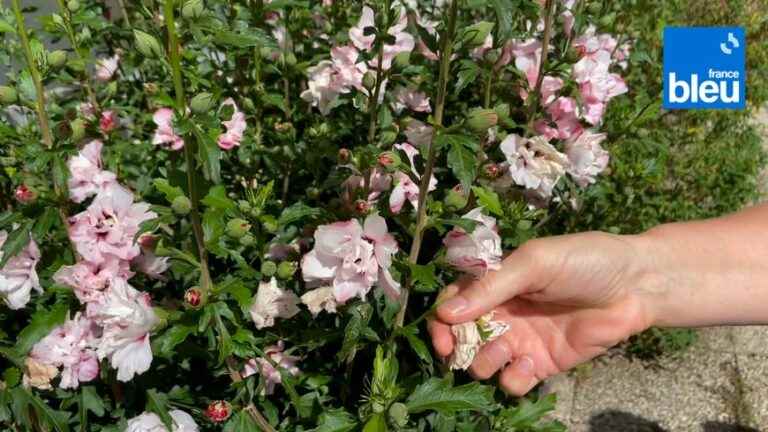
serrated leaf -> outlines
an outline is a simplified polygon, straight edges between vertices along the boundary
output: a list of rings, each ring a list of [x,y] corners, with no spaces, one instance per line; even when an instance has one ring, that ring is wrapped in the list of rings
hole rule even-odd
[[[528,430],[538,426],[539,421],[548,413],[555,409],[556,401],[556,394],[549,394],[533,402],[525,398],[521,399],[517,406],[503,409],[498,415],[494,423],[494,431],[519,430]]]
[[[229,210],[237,208],[235,202],[228,197],[224,185],[218,185],[211,188],[206,196],[200,201],[210,208],[222,210]]]
[[[65,412],[55,411],[44,401],[36,395],[21,387],[27,394],[28,399],[37,414],[37,417],[41,419],[49,426],[53,428],[53,430],[60,432],[69,432],[69,427],[67,423],[68,414]]]
[[[169,203],[173,203],[174,199],[180,196],[185,196],[184,192],[181,188],[177,186],[172,186],[166,179],[160,178],[154,180],[153,184],[157,190],[164,194],[165,198]]]
[[[224,432],[260,432],[261,430],[256,424],[251,417],[245,410],[239,411],[228,420],[223,429]]]
[[[441,223],[447,225],[454,226],[463,229],[467,233],[472,233],[479,222],[474,220],[465,218],[454,218],[452,219],[437,219],[436,222]]]
[[[436,277],[436,266],[434,262],[425,265],[421,265],[412,263],[408,263],[411,278],[414,287],[414,291],[419,292],[432,292],[436,291],[439,285],[439,282]]]
[[[147,398],[146,409],[158,415],[168,430],[172,430],[174,424],[172,418],[168,412],[167,397],[165,394],[159,393],[154,389],[149,389],[147,392]]]
[[[153,345],[157,350],[157,355],[167,357],[172,354],[175,347],[185,341],[187,337],[194,333],[196,329],[196,324],[176,323],[158,337],[154,338]]]
[[[517,10],[512,4],[511,0],[491,0],[489,1],[495,12],[498,24],[497,36],[498,40],[505,40],[511,37],[514,23],[514,15]]]
[[[458,79],[454,88],[454,94],[457,95],[464,89],[476,81],[481,72],[480,68],[476,62],[468,60],[461,60],[458,73]]]
[[[472,189],[477,197],[477,202],[487,210],[487,211],[500,217],[504,217],[504,213],[498,194],[487,188],[475,186]]]
[[[357,420],[349,413],[342,409],[334,409],[332,410],[327,410],[320,415],[317,426],[312,432],[349,432],[357,428],[358,424]]]
[[[15,367],[8,367],[3,373],[3,380],[6,386],[10,387],[14,387],[18,385],[21,381],[21,372],[19,368]]]
[[[247,33],[238,33],[220,28],[217,29],[213,29],[213,39],[216,44],[227,45],[239,48],[246,48],[260,46],[269,46],[274,45],[269,36],[261,30],[252,27],[248,27]]]
[[[351,317],[345,328],[344,337],[341,350],[338,352],[337,357],[340,362],[344,361],[351,362],[355,355],[358,343],[372,316],[372,305],[365,303],[350,308],[350,313]]]
[[[455,387],[453,387],[450,379],[431,378],[418,386],[406,401],[409,413],[418,413],[426,411],[436,411],[448,414],[458,411],[491,411],[495,406],[493,395],[495,388],[475,382]]]
[[[477,162],[475,153],[465,146],[458,144],[452,144],[448,150],[447,161],[448,165],[457,179],[461,182],[464,189],[468,191],[477,174]]]
[[[278,223],[280,226],[284,226],[310,216],[317,216],[321,214],[321,209],[310,207],[300,202],[298,202],[283,210],[279,218]]]
[[[427,346],[423,340],[418,335],[418,328],[413,326],[407,326],[402,329],[402,333],[406,338],[410,346],[420,359],[431,368],[433,359]]]

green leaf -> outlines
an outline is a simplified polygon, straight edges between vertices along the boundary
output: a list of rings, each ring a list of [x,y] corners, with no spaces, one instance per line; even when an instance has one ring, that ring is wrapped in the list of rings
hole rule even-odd
[[[362,303],[350,308],[350,313],[351,317],[345,328],[344,337],[341,350],[338,352],[337,357],[340,362],[345,361],[350,362],[353,360],[356,353],[358,343],[372,316],[372,306],[366,303]]]
[[[475,153],[464,145],[452,144],[448,151],[447,160],[448,165],[457,179],[461,182],[464,189],[468,191],[477,174],[477,163]]]
[[[497,39],[500,40],[505,40],[511,37],[512,35],[514,20],[514,14],[519,11],[513,6],[511,0],[491,0],[489,1],[495,12],[498,24]]]
[[[487,211],[500,217],[504,217],[504,212],[498,195],[493,191],[484,187],[474,186],[472,189],[477,197],[477,200]]]
[[[81,388],[81,402],[86,409],[94,414],[99,417],[103,416],[105,412],[105,408],[104,403],[102,399],[98,394],[96,388],[93,386],[85,386]]]
[[[238,48],[244,48],[260,46],[270,46],[275,44],[273,43],[266,33],[258,29],[251,27],[248,28],[247,33],[238,33],[220,28],[216,29],[212,29],[214,37],[214,42],[218,44],[232,46]]]
[[[406,338],[412,349],[423,362],[431,367],[433,359],[427,346],[423,340],[418,335],[418,328],[414,326],[410,326],[403,327],[401,332]]]
[[[446,225],[454,226],[462,229],[468,233],[472,233],[479,222],[474,220],[465,218],[453,218],[451,219],[437,219],[436,222]]]
[[[4,244],[2,246],[2,259],[0,259],[0,268],[3,268],[8,261],[20,253],[28,244],[30,240],[30,232],[34,225],[34,220],[29,220],[22,224],[19,228],[14,230],[9,233]]]
[[[44,401],[36,395],[24,389],[31,404],[37,414],[37,417],[41,419],[49,426],[53,428],[53,430],[60,432],[66,432],[70,431],[67,421],[68,414],[65,412],[55,411]]]
[[[481,70],[476,61],[462,60],[461,59],[458,74],[458,78],[454,90],[454,95],[458,95],[461,91],[471,84],[476,81],[481,72]]]
[[[169,203],[173,202],[175,198],[185,195],[183,190],[177,186],[172,186],[166,179],[161,178],[153,180],[153,183],[156,189],[162,193],[163,193],[166,199]]]
[[[495,405],[493,396],[494,388],[475,382],[453,388],[450,378],[431,378],[418,386],[406,401],[409,413],[418,413],[430,410],[441,412],[446,414],[458,411],[488,411],[494,409]]]
[[[349,413],[342,409],[325,410],[319,417],[317,427],[311,431],[314,432],[350,432],[358,427],[358,421]]]
[[[250,416],[244,409],[236,413],[228,420],[223,429],[224,432],[260,432],[261,430]]]
[[[317,216],[321,214],[321,210],[317,208],[312,208],[300,202],[298,202],[283,210],[279,218],[278,223],[280,226],[284,226],[300,220],[310,216]]]
[[[387,432],[388,429],[385,417],[383,413],[377,413],[372,416],[365,425],[362,432]]]
[[[196,325],[177,322],[161,335],[153,340],[153,345],[156,349],[157,355],[165,357],[170,357],[173,353],[175,347],[185,341],[190,335],[194,333],[196,329]]]
[[[14,387],[18,385],[21,381],[21,377],[22,375],[20,369],[16,367],[8,367],[3,373],[3,380],[6,386],[10,387]]]
[[[439,281],[436,277],[436,266],[434,262],[424,265],[415,264],[409,262],[408,265],[410,269],[410,274],[413,284],[415,292],[432,292],[436,291],[439,285]]]
[[[4,229],[8,227],[12,226],[12,224],[17,222],[24,216],[20,213],[16,213],[11,211],[7,211],[0,214],[0,229]]]
[[[494,431],[521,430],[527,430],[542,426],[538,424],[545,415],[555,409],[556,401],[556,394],[550,394],[533,402],[526,398],[521,399],[518,406],[503,409],[494,421]],[[550,423],[547,427],[558,427],[557,423],[554,424]],[[548,431],[566,430],[564,429],[548,429]]]
[[[0,33],[10,33],[15,34],[16,30],[11,24],[6,21],[2,19],[0,19]]]
[[[218,286],[218,292],[230,294],[238,303],[242,310],[246,311],[250,308],[253,299],[253,295],[242,280],[236,278],[232,278],[227,280]]]
[[[68,315],[68,304],[58,303],[49,310],[41,309],[35,312],[32,316],[30,322],[19,334],[16,339],[15,350],[22,355],[26,355],[35,343],[51,332],[53,328],[63,323]]]
[[[172,419],[168,412],[168,400],[166,395],[158,392],[154,389],[149,389],[147,392],[147,398],[146,409],[158,415],[168,430],[172,430],[174,424]]]
[[[236,208],[236,203],[227,196],[226,190],[223,185],[218,185],[211,188],[206,196],[200,201],[210,208],[222,210],[231,210]]]

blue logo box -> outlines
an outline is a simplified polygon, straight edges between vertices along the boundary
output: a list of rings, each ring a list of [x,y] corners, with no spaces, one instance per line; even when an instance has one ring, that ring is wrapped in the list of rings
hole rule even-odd
[[[663,66],[663,107],[667,109],[745,109],[746,76],[745,72],[746,44],[744,28],[738,27],[666,27],[664,31]]]

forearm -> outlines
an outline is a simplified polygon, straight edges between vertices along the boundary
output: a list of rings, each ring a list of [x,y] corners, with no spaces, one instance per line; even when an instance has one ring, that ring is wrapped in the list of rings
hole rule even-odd
[[[651,324],[664,327],[690,327],[714,325],[768,324],[768,204],[762,204],[728,216],[710,220],[662,225],[636,237],[636,243],[645,263],[639,275],[639,294],[646,303]]]

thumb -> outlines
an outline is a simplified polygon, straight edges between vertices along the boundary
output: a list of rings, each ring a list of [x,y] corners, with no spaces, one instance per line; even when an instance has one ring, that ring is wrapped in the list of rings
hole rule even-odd
[[[518,295],[532,292],[535,288],[533,284],[541,281],[540,265],[532,259],[531,247],[526,244],[519,248],[505,259],[500,270],[490,272],[479,279],[461,280],[446,287],[446,291],[457,293],[439,305],[436,312],[438,319],[449,324],[458,324],[476,319],[503,303]]]

